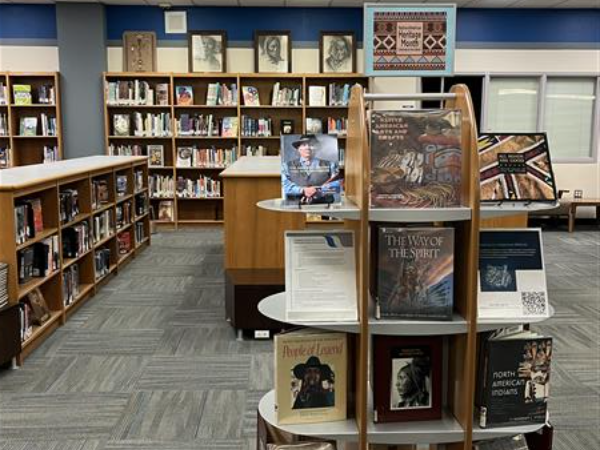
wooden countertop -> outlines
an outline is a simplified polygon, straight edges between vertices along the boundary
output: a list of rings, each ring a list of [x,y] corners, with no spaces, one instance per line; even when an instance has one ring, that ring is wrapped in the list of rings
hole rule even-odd
[[[238,160],[221,173],[221,177],[281,177],[281,158],[278,156],[263,156],[259,157],[245,156]]]
[[[93,156],[91,157],[77,158],[53,163],[32,165],[0,170],[0,191],[16,190],[85,173],[98,171],[132,163],[147,161],[147,157],[143,156]]]

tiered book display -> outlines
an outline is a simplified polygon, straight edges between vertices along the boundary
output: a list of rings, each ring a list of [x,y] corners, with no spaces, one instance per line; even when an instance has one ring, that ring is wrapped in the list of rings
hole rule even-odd
[[[279,155],[280,135],[311,132],[335,134],[338,138],[341,151],[346,147],[346,128],[350,87],[357,82],[367,88],[368,78],[357,74],[235,74],[106,73],[104,77],[105,97],[105,124],[107,153],[111,155],[143,155],[149,157],[150,197],[155,222],[164,225],[219,224],[223,222],[223,189],[219,174],[241,156]]]
[[[0,210],[5,212],[0,228],[0,260],[8,264],[8,290],[9,304],[20,306],[22,351],[19,357],[20,362],[37,347],[87,299],[94,295],[106,279],[145,248],[150,243],[150,227],[148,211],[147,159],[142,157],[111,157],[102,156],[69,160],[49,165],[37,165],[0,171]]]
[[[397,119],[392,111],[377,127],[376,111],[371,112],[371,128],[367,124],[366,103],[378,100],[422,100],[420,95],[367,95],[361,86],[353,86],[350,103],[346,159],[345,198],[339,205],[310,205],[310,212],[344,219],[344,229],[354,232],[356,293],[358,320],[336,320],[333,314],[320,320],[314,317],[303,320],[287,306],[298,300],[317,309],[314,298],[307,296],[290,301],[290,291],[264,298],[258,307],[262,314],[277,321],[325,331],[347,334],[348,371],[340,376],[340,363],[327,355],[340,354],[341,344],[336,348],[318,344],[302,348],[284,333],[276,338],[276,367],[291,356],[300,356],[303,363],[293,366],[292,374],[276,372],[275,377],[285,383],[263,397],[259,405],[259,415],[270,425],[295,436],[352,443],[348,448],[366,450],[373,444],[414,450],[417,445],[450,450],[471,450],[474,442],[538,430],[544,423],[483,429],[476,425],[476,406],[478,343],[482,332],[531,322],[527,320],[478,319],[478,282],[480,223],[480,192],[477,132],[471,98],[465,85],[457,85],[447,94],[439,94],[435,99],[445,101],[443,110],[426,113],[427,130],[414,134],[405,131],[413,126]],[[392,141],[405,145],[443,148],[435,157],[445,168],[459,167],[458,172],[435,173],[436,182],[431,182],[429,168],[421,183],[423,197],[393,196],[399,192],[407,193],[410,189],[387,187],[391,176],[405,177],[404,173],[391,173],[397,165],[387,158],[377,159],[376,140],[379,145]],[[379,303],[386,294],[385,288],[395,283],[401,299],[424,294],[417,286],[427,286],[426,302],[434,298],[438,303],[429,307],[424,317],[400,317],[407,313],[396,307],[396,318]],[[311,271],[310,266],[327,264],[321,261],[332,256],[320,250],[305,236],[300,244],[308,252],[320,251],[321,257],[313,259],[299,258],[309,279],[324,281],[327,275]],[[349,405],[344,419],[318,419],[332,403],[332,395]],[[260,201],[258,207],[271,211],[306,213],[307,207],[292,208],[280,199]],[[414,283],[385,278],[391,263],[399,272],[401,263]],[[309,370],[324,377],[321,388],[328,391],[319,398],[310,388]],[[289,402],[293,399],[296,420],[288,421],[279,402]],[[414,397],[409,397],[405,382],[419,386],[419,378],[423,383]],[[414,271],[414,258],[427,260],[424,273]],[[347,391],[337,391],[339,377],[350,384]],[[320,333],[314,329],[312,334],[297,334],[305,339],[318,339]],[[299,284],[305,291],[313,287],[298,275]],[[329,235],[330,248],[343,241]],[[335,264],[335,278],[339,281],[341,265]],[[390,261],[381,258],[382,252],[398,260]],[[427,280],[413,280],[428,271]],[[400,158],[399,154],[388,152],[389,158]],[[320,404],[306,405],[318,398]],[[451,277],[448,291],[447,269]]]
[[[61,108],[60,101],[59,74],[55,72],[43,73],[28,73],[6,72],[0,74],[0,169],[62,160]]]

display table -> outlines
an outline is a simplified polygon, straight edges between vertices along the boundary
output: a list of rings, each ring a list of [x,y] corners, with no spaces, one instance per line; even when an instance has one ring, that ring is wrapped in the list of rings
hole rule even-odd
[[[574,230],[576,214],[578,207],[596,207],[596,220],[600,220],[600,199],[582,198],[580,199],[572,199],[568,204],[568,214],[569,221],[568,223],[569,231],[571,234]]]
[[[281,197],[280,157],[242,157],[222,173],[224,192],[224,221],[226,304],[227,318],[240,334],[244,330],[281,330],[282,324],[266,319],[258,312],[257,304],[264,297],[284,290],[284,231],[305,229],[305,216],[301,214],[283,214],[258,208],[257,203],[263,200]]]

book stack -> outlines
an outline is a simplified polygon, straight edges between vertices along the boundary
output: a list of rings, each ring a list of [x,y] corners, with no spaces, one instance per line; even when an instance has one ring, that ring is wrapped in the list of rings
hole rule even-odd
[[[78,264],[74,264],[63,271],[63,302],[65,306],[69,306],[79,297],[80,293],[80,273]]]
[[[109,274],[110,270],[111,264],[110,265],[111,252],[109,248],[103,248],[95,251],[95,275],[97,280]]]
[[[12,164],[11,159],[12,161],[12,152],[10,147],[1,147],[0,145],[0,169],[10,168]]]
[[[80,212],[79,203],[79,197],[77,189],[66,189],[61,191],[59,195],[59,214],[61,223],[67,223],[75,219]]]
[[[94,216],[93,221],[93,229],[94,241],[98,242],[112,235],[114,227],[112,221],[112,215],[110,209],[103,212]]]
[[[155,174],[149,177],[149,190],[151,198],[173,198],[175,190],[175,185],[173,176],[167,175],[163,176]]]
[[[147,195],[146,193],[142,193],[135,196],[135,212],[137,217],[144,215],[148,210],[147,203]]]
[[[347,135],[348,123],[348,118],[336,118],[328,117],[326,122],[327,124],[327,133],[332,135],[343,136]]]
[[[1,115],[0,113],[0,136],[8,136],[9,134],[8,118],[6,113],[2,113]]]
[[[147,81],[135,80],[121,80],[113,82],[105,82],[105,93],[108,105],[135,106],[149,106],[154,105],[169,106],[169,87],[168,83],[158,83],[154,90]]]
[[[245,156],[263,156],[267,155],[267,149],[265,146],[261,145],[247,145],[243,147],[242,155]]]
[[[208,106],[237,106],[238,89],[237,84],[233,83],[229,86],[224,83],[220,83],[209,83],[208,86],[206,104]]]
[[[217,180],[213,180],[212,178],[202,175],[196,180],[182,177],[178,177],[177,182],[177,198],[217,198],[222,197],[221,188],[221,182]]]
[[[144,189],[144,174],[143,170],[136,170],[134,173],[134,182],[135,192],[137,192],[143,189]]]
[[[87,221],[83,221],[74,226],[64,229],[62,233],[63,254],[63,258],[77,258],[91,249],[92,242],[89,223]]]
[[[128,179],[127,175],[117,175],[116,178],[116,189],[117,197],[123,197],[127,195],[128,189]]]
[[[300,106],[301,102],[301,87],[281,87],[280,82],[276,82],[273,87],[271,106]]]
[[[177,167],[181,168],[192,167],[221,168],[229,167],[237,158],[237,150],[235,146],[230,149],[217,149],[213,147],[208,149],[199,149],[194,146],[192,147],[179,147],[177,150]]]
[[[23,284],[29,281],[33,278],[46,277],[58,269],[59,261],[59,242],[58,237],[56,234],[18,252],[18,275],[19,283]]]
[[[98,209],[105,205],[109,203],[110,197],[108,185],[108,181],[105,179],[93,179],[92,182],[92,209]]]
[[[49,146],[45,145],[43,148],[43,163],[50,163],[54,162],[59,161],[59,157],[58,148],[57,146]]]
[[[112,156],[144,156],[143,146],[138,144],[128,145],[119,145],[109,144],[109,154]]]
[[[131,223],[132,204],[131,201],[127,201],[117,205],[115,209],[115,219],[117,231],[122,228]]]
[[[15,233],[17,245],[25,243],[29,239],[35,238],[37,234],[41,233],[44,229],[41,199],[29,199],[15,205],[14,211],[15,219]]]
[[[242,136],[247,137],[269,137],[273,135],[273,122],[271,118],[258,118],[258,119],[243,115],[242,118]]]
[[[8,296],[8,266],[6,263],[0,262],[0,308],[2,308],[8,304],[9,297]]]
[[[51,85],[42,85],[37,88],[38,98],[38,103],[40,104],[55,105],[55,88]]]
[[[13,99],[15,105],[32,105],[32,90],[31,85],[17,84],[12,85],[13,91]]]
[[[125,255],[130,253],[132,249],[132,245],[131,232],[126,230],[125,232],[121,233],[117,237],[118,247],[118,251],[120,255]]]

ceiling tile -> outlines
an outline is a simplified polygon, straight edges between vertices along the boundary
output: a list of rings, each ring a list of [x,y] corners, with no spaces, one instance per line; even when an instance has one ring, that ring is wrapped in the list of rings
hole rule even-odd
[[[363,0],[331,0],[330,6],[335,7],[361,7],[365,1]]]
[[[515,8],[550,8],[555,6],[565,1],[565,0],[516,0],[509,6]]]
[[[329,0],[286,0],[285,5],[291,7],[328,7],[330,2]]]
[[[426,3],[429,4],[439,3],[448,4],[455,4],[459,7],[463,7],[463,6],[471,1],[472,0],[453,0],[451,3],[447,0],[427,0]]]
[[[147,5],[156,6],[160,4],[167,3],[171,4],[173,6],[193,6],[193,4],[192,0],[146,0]]]
[[[134,0],[100,0],[102,3],[112,5],[146,5],[148,4],[144,1]]]
[[[242,6],[266,6],[270,7],[281,6],[285,6],[285,4],[284,0],[240,0],[241,7]]]
[[[15,0],[10,3],[32,4],[52,4],[56,2],[53,0]]]
[[[239,4],[238,0],[192,0],[193,4],[197,6],[239,6]]]
[[[462,6],[468,7],[483,8],[499,8],[506,7],[510,5],[516,3],[514,2],[518,0],[472,0],[466,3]]]

